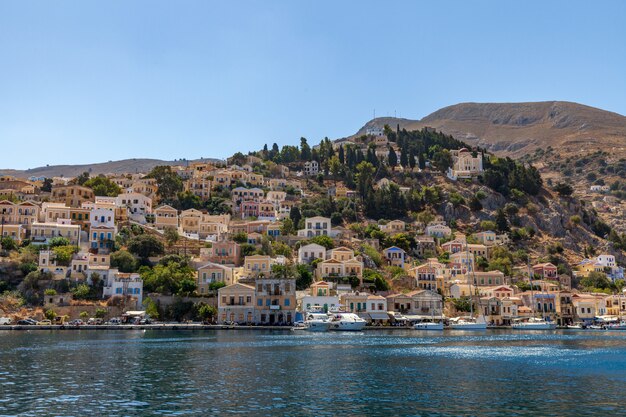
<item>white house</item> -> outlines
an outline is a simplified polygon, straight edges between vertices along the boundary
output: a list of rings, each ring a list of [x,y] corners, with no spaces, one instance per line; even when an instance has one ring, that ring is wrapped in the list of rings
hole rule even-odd
[[[298,237],[305,237],[326,236],[335,237],[340,233],[336,230],[332,229],[331,222],[330,218],[315,216],[317,217],[305,218],[305,228],[298,231]]]
[[[326,256],[326,248],[322,246],[317,244],[311,243],[312,244],[302,245],[298,251],[298,263],[303,264],[307,264],[312,262],[313,260],[318,259],[324,260]]]
[[[426,227],[425,232],[427,236],[442,238],[451,236],[451,228],[444,224],[438,223],[436,224],[431,224]]]
[[[304,175],[309,176],[313,176],[318,175],[319,171],[319,164],[317,161],[314,160],[305,162],[304,167]]]
[[[136,299],[135,308],[141,308],[143,297],[143,281],[141,277],[138,273],[119,273],[110,274],[104,282],[103,293],[103,298],[114,296],[130,296]]]

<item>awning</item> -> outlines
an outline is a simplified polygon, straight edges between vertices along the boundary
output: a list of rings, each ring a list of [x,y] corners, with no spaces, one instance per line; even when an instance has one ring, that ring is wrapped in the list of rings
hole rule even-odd
[[[369,314],[372,320],[387,320],[389,319],[389,315],[385,312],[370,312]]]

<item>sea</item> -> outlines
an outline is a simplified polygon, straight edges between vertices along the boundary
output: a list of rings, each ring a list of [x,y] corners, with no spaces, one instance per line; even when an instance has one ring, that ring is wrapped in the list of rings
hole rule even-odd
[[[160,331],[150,330],[0,331],[0,416],[477,416],[605,416],[626,415],[626,332],[560,330],[544,332],[493,330],[478,332],[395,330],[370,330],[357,333],[256,330],[198,330]]]

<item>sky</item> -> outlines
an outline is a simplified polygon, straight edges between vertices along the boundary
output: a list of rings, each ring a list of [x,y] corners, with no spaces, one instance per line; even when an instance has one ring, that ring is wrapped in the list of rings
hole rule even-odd
[[[574,101],[626,115],[626,2],[622,1],[345,1],[152,1],[58,1],[0,0],[0,168],[27,169],[45,165],[94,163],[129,158],[190,159],[227,156],[261,148],[266,143],[298,145],[302,135],[313,145],[326,136],[332,139],[351,135],[375,115],[419,119],[442,107],[462,102]]]

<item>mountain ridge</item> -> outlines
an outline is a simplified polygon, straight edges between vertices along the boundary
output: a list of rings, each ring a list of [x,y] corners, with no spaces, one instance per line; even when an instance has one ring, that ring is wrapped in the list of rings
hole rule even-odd
[[[364,134],[368,127],[382,127],[386,124],[393,128],[397,125],[406,130],[417,130],[426,127],[434,128],[472,145],[483,147],[492,152],[507,156],[519,157],[531,152],[540,147],[559,147],[565,154],[579,152],[586,147],[591,151],[602,149],[626,156],[626,117],[620,114],[572,102],[562,101],[546,101],[542,102],[500,103],[484,103],[466,102],[444,107],[420,119],[414,120],[389,117],[373,119],[369,121],[351,137],[357,137]]]

